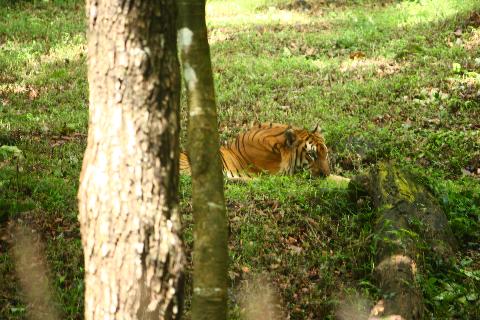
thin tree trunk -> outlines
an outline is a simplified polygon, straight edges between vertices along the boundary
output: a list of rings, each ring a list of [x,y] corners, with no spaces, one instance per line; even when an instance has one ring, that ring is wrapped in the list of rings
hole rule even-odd
[[[184,259],[183,255],[178,207],[178,143],[179,71],[176,46],[176,13],[174,0],[122,0],[87,0],[88,28],[88,74],[90,98],[88,143],[83,162],[79,192],[79,216],[85,260],[85,319],[168,319],[179,318],[182,297],[179,288]]]
[[[227,221],[223,190],[223,176],[219,153],[219,141],[213,79],[205,18],[205,0],[185,0],[179,3],[179,19],[178,40],[181,56],[184,78],[187,89],[189,112],[187,150],[190,158],[192,177],[192,197],[194,217],[193,289],[192,318],[213,320],[218,319],[226,319],[227,311],[227,277],[228,261],[227,240],[228,236]]]

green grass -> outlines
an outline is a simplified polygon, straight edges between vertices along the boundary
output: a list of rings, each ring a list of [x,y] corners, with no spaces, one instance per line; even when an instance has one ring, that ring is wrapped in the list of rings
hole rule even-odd
[[[480,60],[480,18],[472,13],[480,10],[478,0],[340,1],[325,6],[315,5],[310,11],[288,10],[289,1],[212,0],[207,3],[208,22],[222,140],[230,139],[254,121],[279,122],[310,128],[320,124],[332,153],[332,165],[336,174],[355,176],[380,160],[393,160],[419,174],[439,200],[461,245],[456,265],[445,265],[430,259],[425,248],[424,271],[420,277],[429,319],[474,319],[480,317],[480,258],[478,253],[480,238],[480,148]],[[9,233],[9,221],[16,221],[39,231],[43,236],[56,303],[66,319],[81,319],[83,307],[83,260],[77,219],[76,195],[88,121],[88,89],[86,77],[86,45],[84,1],[18,1],[0,0],[0,145],[16,147],[0,149],[0,235]],[[357,206],[350,202],[345,186],[299,176],[292,177],[263,177],[245,184],[226,182],[226,191],[230,228],[231,319],[240,318],[239,293],[247,280],[263,273],[280,298],[278,302],[292,319],[334,319],[339,306],[353,297],[367,307],[380,297],[371,277],[374,266],[375,240],[371,233],[375,215],[367,203]],[[0,236],[0,319],[24,319],[30,307],[24,302],[10,250],[12,239]],[[189,177],[182,177],[180,190],[187,251],[192,250],[192,225]],[[187,317],[191,288],[187,272]]]

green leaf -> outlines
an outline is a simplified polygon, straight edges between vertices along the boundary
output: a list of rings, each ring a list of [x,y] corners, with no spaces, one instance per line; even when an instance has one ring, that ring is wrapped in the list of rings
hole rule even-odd
[[[474,292],[472,292],[470,293],[466,296],[466,299],[469,301],[474,301],[478,300],[478,293]]]
[[[26,309],[25,307],[11,307],[10,309],[11,313],[15,314],[24,313],[25,313]]]
[[[452,71],[457,74],[460,74],[462,72],[462,68],[460,64],[458,63],[453,63],[452,66]]]
[[[480,270],[471,271],[463,269],[459,270],[466,276],[475,280],[480,281]]]
[[[19,148],[15,146],[10,146],[4,145],[0,147],[0,160],[5,160],[10,158],[23,159],[23,152]]]

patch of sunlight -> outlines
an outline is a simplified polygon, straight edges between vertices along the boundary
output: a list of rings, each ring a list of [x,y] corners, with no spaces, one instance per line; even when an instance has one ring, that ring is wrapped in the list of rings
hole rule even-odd
[[[65,33],[64,39],[49,48],[42,43],[36,40],[32,41],[28,44],[22,44],[11,40],[7,41],[0,46],[0,59],[4,60],[6,65],[15,70],[23,70],[18,76],[25,79],[29,77],[33,77],[39,73],[46,64],[52,64],[56,62],[65,62],[77,60],[82,55],[86,54],[85,37],[82,33],[74,36]],[[14,88],[14,92],[21,92],[23,89]]]
[[[261,6],[247,9],[239,4],[238,2],[233,1],[231,2],[215,2],[207,4],[207,22],[216,26],[239,26],[249,24],[253,25],[272,24],[280,24],[284,25],[302,23],[311,19],[311,17],[303,13],[292,11],[279,9],[273,6],[270,6],[261,11],[257,9]]]
[[[262,0],[255,2],[251,0],[216,0],[207,2],[207,23],[215,28],[230,27],[238,31],[239,27],[251,28],[252,25],[272,25],[295,26],[309,24],[315,25],[320,22],[329,26],[334,25],[343,26],[344,30],[342,34],[332,33],[324,28],[317,28],[317,30],[301,30],[303,31],[321,33],[332,36],[336,38],[340,36],[346,37],[351,31],[358,35],[369,34],[375,30],[384,32],[393,31],[399,28],[411,28],[423,24],[436,23],[463,12],[467,12],[479,7],[477,0],[432,0],[404,1],[390,4],[385,7],[377,6],[372,8],[352,7],[346,7],[339,10],[330,10],[326,9],[317,15],[312,15],[307,12],[303,12],[280,9],[278,5],[282,0],[272,1]],[[220,34],[218,42],[234,36],[230,34]]]
[[[232,16],[239,14],[252,14],[257,11],[261,8],[265,8],[271,6],[276,6],[279,4],[284,3],[289,0],[208,0],[206,6],[206,10],[207,16],[211,17]]]
[[[250,11],[242,7],[241,3],[230,2],[224,1],[208,1],[206,5],[206,16],[207,20],[215,18],[235,15],[242,14],[246,14]]]
[[[35,59],[38,55],[38,51],[41,49],[42,45],[41,43],[34,40],[27,44],[21,44],[12,40],[8,40],[1,44],[0,45],[0,56],[5,64],[16,66],[20,66],[27,62]]]
[[[396,28],[414,27],[418,25],[439,22],[462,12],[467,12],[475,9],[479,7],[477,0],[420,0],[418,1],[404,1],[384,7],[362,8],[356,7],[343,10],[326,12],[324,18],[332,23],[339,23],[344,24],[357,32],[368,31],[374,27],[382,29],[382,30]]]
[[[401,71],[408,66],[407,62],[400,63],[392,59],[388,59],[384,57],[380,56],[378,57],[355,59],[347,59],[342,62],[339,69],[342,73],[365,73],[374,72],[380,77],[391,75]]]
[[[28,86],[22,83],[16,82],[12,83],[0,83],[0,95],[5,95],[13,93],[18,94],[22,94],[28,92]],[[5,103],[5,105],[7,104],[9,103]]]
[[[338,59],[334,57],[332,58],[327,58],[321,59],[309,60],[312,65],[313,66],[321,71],[327,71],[331,69],[332,67],[333,66],[338,64]]]
[[[324,187],[334,189],[332,188],[339,189],[347,189],[350,182],[350,179],[345,177],[333,174],[332,174],[325,178]]]
[[[447,79],[447,80],[450,84],[452,88],[453,89],[474,92],[478,92],[480,87],[480,74],[474,71],[465,71],[463,75],[456,77],[452,77]]]
[[[76,59],[80,56],[86,54],[86,42],[84,34],[78,34],[72,37],[66,34],[64,40],[60,42],[50,49],[48,53],[41,56],[40,61],[36,62],[41,64],[48,63],[54,63],[58,61],[70,61]]]
[[[393,10],[397,10],[403,15],[403,20],[397,25],[400,27],[409,27],[424,23],[438,22],[458,13],[459,11],[467,9],[477,4],[477,1],[471,0],[464,0],[460,1],[456,0],[421,0],[417,2],[409,2],[405,1],[398,4],[396,6]]]

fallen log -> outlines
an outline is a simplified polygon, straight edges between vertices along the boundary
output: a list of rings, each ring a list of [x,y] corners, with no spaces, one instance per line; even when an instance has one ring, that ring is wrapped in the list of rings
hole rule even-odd
[[[354,200],[361,202],[365,196],[371,198],[374,207],[377,211],[375,228],[376,250],[376,256],[375,279],[383,297],[371,311],[371,319],[391,316],[400,319],[412,320],[423,319],[424,308],[421,290],[416,281],[416,275],[420,268],[418,258],[425,253],[425,248],[431,248],[427,253],[434,254],[446,261],[452,258],[457,246],[446,217],[437,201],[425,186],[412,174],[389,163],[381,163],[370,171],[368,175],[355,177],[349,184],[349,189]]]

